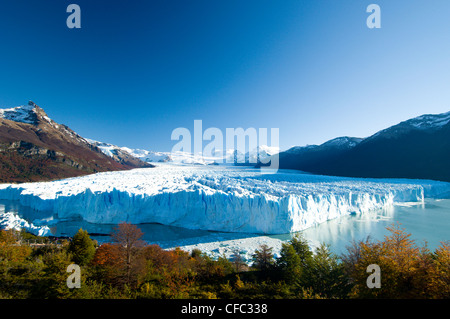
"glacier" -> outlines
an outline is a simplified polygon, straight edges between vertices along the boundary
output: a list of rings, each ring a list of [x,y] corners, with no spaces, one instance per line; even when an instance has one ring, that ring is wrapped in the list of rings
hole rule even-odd
[[[33,234],[40,236],[47,236],[51,235],[50,229],[47,225],[39,226],[35,225],[20,217],[14,212],[5,212],[4,207],[0,207],[0,229],[7,229],[5,230],[13,229],[19,231],[23,229]]]
[[[229,166],[203,166],[161,163],[154,168],[133,169],[128,171],[106,172],[54,181],[17,184],[0,184],[0,199],[17,201],[37,211],[51,212],[55,219],[82,219],[90,223],[113,224],[127,222],[135,224],[152,223],[202,230],[263,234],[283,234],[300,231],[332,219],[351,214],[363,214],[369,211],[385,208],[400,202],[423,202],[425,198],[450,198],[450,183],[426,180],[349,178],[315,175],[289,170],[279,170],[276,174],[267,173],[255,168]]]

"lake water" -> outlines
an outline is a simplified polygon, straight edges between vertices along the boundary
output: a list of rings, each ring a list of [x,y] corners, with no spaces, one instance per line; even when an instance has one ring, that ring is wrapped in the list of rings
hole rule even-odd
[[[314,244],[325,243],[330,245],[332,251],[338,254],[344,252],[352,240],[362,240],[369,236],[375,240],[381,240],[390,233],[385,228],[395,223],[399,223],[401,228],[405,229],[420,246],[426,241],[429,248],[433,250],[439,246],[440,242],[450,240],[450,199],[434,200],[428,199],[423,203],[410,203],[398,205],[385,210],[375,211],[361,215],[350,215],[326,222],[303,231],[304,237]],[[149,243],[155,243],[165,248],[236,239],[261,236],[254,234],[224,233],[199,230],[193,230],[156,224],[143,224],[138,226],[144,233],[143,239]],[[51,225],[51,213],[37,212],[16,202],[1,200],[0,207],[7,212],[14,212],[22,218],[31,222],[35,220],[48,218],[50,222],[50,229],[55,236],[73,236],[80,227],[93,234],[110,234],[116,225],[107,225],[91,224],[81,220],[64,221]],[[286,234],[282,235],[272,235],[267,237],[284,240],[289,240],[293,234]],[[100,242],[111,241],[109,236],[96,235],[91,237]]]
[[[433,250],[439,246],[441,241],[450,241],[450,199],[435,200],[427,199],[423,204],[411,203],[400,205],[381,211],[375,211],[358,216],[352,215],[329,221],[312,228],[303,231],[304,236],[308,239],[316,243],[326,243],[330,245],[333,252],[340,254],[346,251],[346,247],[350,244],[352,240],[365,240],[370,234],[370,238],[374,240],[383,240],[385,236],[390,235],[390,232],[385,228],[398,223],[400,228],[404,228],[406,232],[410,233],[418,246],[422,246],[426,242],[429,248]],[[291,235],[281,235],[276,237],[283,239],[289,239]]]

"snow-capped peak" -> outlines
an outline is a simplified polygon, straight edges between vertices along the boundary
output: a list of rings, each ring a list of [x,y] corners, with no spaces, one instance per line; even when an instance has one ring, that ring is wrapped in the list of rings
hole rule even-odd
[[[156,152],[138,149],[131,149],[127,147],[120,147],[109,143],[101,142],[94,140],[90,139],[86,139],[89,143],[93,145],[98,147],[104,154],[110,157],[117,156],[124,152],[128,154],[145,162],[164,162],[171,161],[170,157],[167,153],[161,152]]]
[[[312,150],[341,149],[341,150],[353,148],[365,139],[361,138],[344,136],[342,137],[335,138],[318,145],[295,146],[286,151],[286,153],[293,154],[298,154],[303,152]]]
[[[359,138],[345,136],[343,137],[339,137],[328,141],[322,144],[321,146],[331,146],[341,148],[351,148],[355,146],[360,143],[363,139]]]
[[[59,129],[59,125],[51,119],[48,116],[45,111],[33,102],[29,100],[28,104],[6,109],[0,109],[0,118],[16,122],[37,125],[40,123],[46,123],[52,126],[57,129]]]
[[[31,101],[26,105],[24,105],[6,109],[0,109],[0,118],[17,122],[25,123],[30,124],[36,124],[37,118],[36,105]]]
[[[446,112],[448,113],[436,114],[428,114],[417,117],[404,122],[418,129],[440,128],[450,122],[450,112]]]
[[[133,149],[126,147],[121,147],[111,144],[97,141],[90,139],[86,139],[88,142],[97,147],[105,154],[111,157],[115,156],[119,152],[125,152],[145,162],[151,163],[154,162],[170,162],[182,164],[192,164],[201,165],[218,164],[222,163],[225,164],[234,163],[234,149],[219,150],[215,150],[214,154],[206,155],[201,153],[197,154],[193,154],[188,152],[164,152],[152,151],[141,149]],[[244,153],[238,151],[237,157],[238,163],[257,163],[258,155],[261,161],[280,152],[279,148],[265,145],[261,145],[253,150],[244,154]]]
[[[450,111],[445,113],[437,114],[427,114],[416,117],[402,122],[398,124],[385,129],[378,132],[366,139],[371,140],[378,137],[391,138],[410,131],[413,130],[439,130],[450,122]]]

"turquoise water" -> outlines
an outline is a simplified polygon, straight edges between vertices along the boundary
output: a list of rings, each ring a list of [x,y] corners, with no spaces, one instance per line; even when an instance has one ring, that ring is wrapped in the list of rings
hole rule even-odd
[[[428,199],[423,204],[412,203],[395,206],[386,210],[373,212],[358,216],[352,215],[333,220],[308,229],[302,232],[307,239],[316,243],[325,243],[330,245],[332,251],[338,254],[345,252],[347,246],[353,241],[365,240],[368,236],[373,240],[382,240],[391,233],[385,227],[397,225],[411,235],[411,239],[414,239],[418,246],[422,246],[426,243],[429,248],[433,250],[439,246],[441,242],[450,240],[450,199],[438,200],[434,200]],[[292,235],[280,235],[274,237],[287,240]]]
[[[376,211],[360,215],[352,215],[329,221],[303,231],[304,237],[314,244],[325,243],[330,245],[332,251],[338,254],[344,252],[352,240],[363,240],[368,236],[374,240],[381,240],[389,233],[385,227],[397,223],[409,233],[420,247],[426,241],[430,249],[434,249],[439,246],[440,242],[450,240],[450,199],[436,200],[431,199],[419,204],[415,203],[400,205],[384,210]],[[138,226],[144,233],[143,239],[149,243],[155,243],[164,248],[202,243],[261,236],[254,234],[244,234],[228,233],[194,230],[156,224],[143,224]],[[49,226],[54,236],[73,236],[81,228],[87,230],[93,238],[100,242],[106,242],[110,240],[109,234],[113,231],[114,225],[107,225],[91,224],[81,220],[74,220],[70,221],[61,221]],[[22,218],[32,222],[37,219],[51,219],[51,213],[45,212],[38,212],[12,201],[0,201],[0,206],[3,206],[6,212],[14,212]],[[291,239],[292,234],[268,236],[285,240]]]

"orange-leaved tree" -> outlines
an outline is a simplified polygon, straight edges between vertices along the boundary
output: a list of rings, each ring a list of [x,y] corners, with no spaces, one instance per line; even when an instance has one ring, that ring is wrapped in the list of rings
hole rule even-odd
[[[448,277],[438,276],[448,270],[448,246],[444,246],[433,255],[426,247],[418,247],[410,234],[398,225],[392,225],[386,229],[391,233],[381,241],[373,242],[368,240],[360,242],[349,249],[349,254],[343,258],[348,274],[354,285],[350,296],[357,298],[378,298],[393,299],[430,298],[435,294],[436,287],[442,287],[444,282],[448,282]],[[380,288],[370,288],[368,284],[368,278],[371,274],[368,270],[368,265],[377,265],[380,269]]]
[[[114,229],[111,235],[114,242],[118,245],[120,254],[122,268],[125,272],[124,281],[127,285],[131,285],[135,278],[135,267],[139,263],[136,263],[140,252],[142,248],[145,244],[145,242],[141,240],[143,233],[137,226],[129,223],[124,222],[117,225]]]

